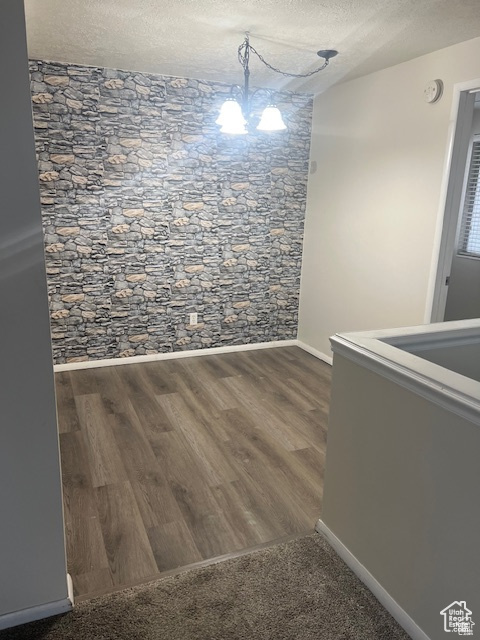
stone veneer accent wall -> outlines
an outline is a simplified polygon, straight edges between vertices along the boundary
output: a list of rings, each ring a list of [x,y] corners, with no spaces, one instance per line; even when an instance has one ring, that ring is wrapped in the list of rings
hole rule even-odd
[[[311,124],[312,96],[282,92],[278,103],[286,115],[288,133],[254,134],[238,138],[222,135],[213,121],[230,87],[222,84],[124,71],[31,61],[30,70],[45,238],[54,361],[59,363],[295,338],[296,333]],[[197,311],[199,325],[189,327],[186,314]]]

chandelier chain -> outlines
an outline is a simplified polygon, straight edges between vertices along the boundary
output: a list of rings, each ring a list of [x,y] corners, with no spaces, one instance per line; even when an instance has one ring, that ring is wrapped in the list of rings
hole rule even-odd
[[[263,64],[273,71],[287,77],[302,78],[307,78],[321,71],[327,67],[330,59],[326,58],[324,64],[317,68],[309,72],[300,74],[286,72],[279,69],[268,63],[262,55],[251,45],[250,46],[248,36],[238,49],[238,58],[244,69],[244,70],[248,69],[249,53],[251,51],[256,55]]]

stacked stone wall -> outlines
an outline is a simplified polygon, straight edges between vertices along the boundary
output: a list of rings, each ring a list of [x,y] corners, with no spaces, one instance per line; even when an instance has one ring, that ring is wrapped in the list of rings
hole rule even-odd
[[[219,107],[231,89],[223,84],[116,70],[34,61],[30,65],[33,110],[44,230],[54,358],[56,363],[119,357],[294,338],[297,331],[299,289],[311,125],[312,96],[285,92],[277,96],[288,126],[287,133],[266,134],[255,131],[244,138],[221,135],[215,123]],[[198,324],[190,327],[187,314],[198,312]]]

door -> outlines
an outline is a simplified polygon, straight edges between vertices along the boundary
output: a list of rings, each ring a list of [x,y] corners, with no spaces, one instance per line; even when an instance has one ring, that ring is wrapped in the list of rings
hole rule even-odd
[[[453,120],[454,130],[451,147],[445,199],[445,206],[437,266],[436,270],[432,306],[430,317],[430,322],[441,322],[445,320],[455,320],[480,317],[480,254],[476,256],[466,255],[465,246],[458,243],[465,240],[465,231],[471,228],[471,224],[464,226],[463,221],[464,205],[468,204],[467,199],[472,195],[466,193],[470,171],[470,162],[475,134],[480,132],[480,80],[456,88],[456,97],[458,110]],[[478,281],[476,275],[478,271]]]
[[[480,103],[476,101],[474,110],[471,135],[462,192],[462,199],[458,218],[456,236],[449,281],[444,320],[456,320],[480,317],[480,166]]]

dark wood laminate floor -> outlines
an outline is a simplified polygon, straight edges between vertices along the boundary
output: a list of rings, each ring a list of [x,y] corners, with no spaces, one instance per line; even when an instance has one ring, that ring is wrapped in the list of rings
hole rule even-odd
[[[77,596],[87,596],[155,578],[159,573],[292,535],[310,532],[320,516],[330,379],[330,367],[295,346],[57,373],[56,379],[65,511],[68,567]]]

